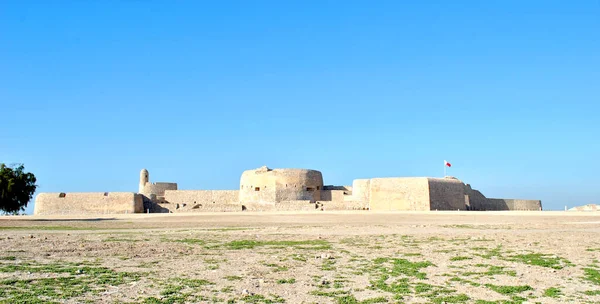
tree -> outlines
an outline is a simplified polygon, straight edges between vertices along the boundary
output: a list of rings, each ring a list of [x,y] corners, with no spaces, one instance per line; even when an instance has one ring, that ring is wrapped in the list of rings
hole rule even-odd
[[[16,214],[21,211],[23,211],[31,199],[37,187],[35,175],[24,171],[24,167],[21,163],[18,167],[10,166],[0,163],[0,212],[11,214]]]

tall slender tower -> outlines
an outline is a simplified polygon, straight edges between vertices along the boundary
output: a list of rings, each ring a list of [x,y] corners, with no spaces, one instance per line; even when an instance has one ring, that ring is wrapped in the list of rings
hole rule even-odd
[[[144,193],[145,186],[149,181],[149,174],[148,170],[144,169],[142,169],[140,173],[139,189],[138,193]]]

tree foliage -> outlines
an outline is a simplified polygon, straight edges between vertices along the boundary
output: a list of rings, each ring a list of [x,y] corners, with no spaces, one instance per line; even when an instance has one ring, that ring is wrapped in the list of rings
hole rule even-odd
[[[36,178],[33,173],[24,172],[24,165],[14,166],[10,166],[0,163],[0,212],[3,212],[11,214],[17,214],[18,212],[23,211],[31,199],[37,187],[36,182]]]

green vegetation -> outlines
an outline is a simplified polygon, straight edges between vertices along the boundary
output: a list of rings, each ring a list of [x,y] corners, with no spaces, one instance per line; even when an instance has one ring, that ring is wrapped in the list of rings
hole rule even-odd
[[[353,295],[345,295],[345,296],[337,298],[337,304],[362,304],[383,303],[387,303],[389,302],[387,298],[383,297],[371,298],[360,301],[356,299]]]
[[[453,257],[449,260],[452,261],[458,261],[469,260],[473,259],[471,257],[461,256],[455,256],[457,257]]]
[[[16,257],[14,256],[6,256],[4,257],[0,257],[0,260],[7,261],[15,261],[16,259]]]
[[[487,271],[483,272],[476,272],[468,271],[470,272],[465,272],[461,275],[466,276],[476,276],[480,277],[485,276],[491,277],[495,275],[506,275],[515,277],[516,275],[516,271],[512,270],[505,270],[505,268],[506,267],[483,264],[477,264],[476,267],[487,267],[488,269]]]
[[[295,278],[291,278],[289,279],[280,279],[276,281],[279,284],[292,284],[296,282]]]
[[[596,269],[588,268],[584,268],[584,279],[593,283],[593,284],[600,285],[600,272]]]
[[[0,163],[0,212],[11,214],[17,214],[24,211],[37,188],[35,175],[24,171],[24,167],[22,164],[16,167],[13,167]]]
[[[454,277],[449,280],[449,281],[462,283],[464,284],[468,284],[472,286],[477,287],[481,285],[481,284],[476,282],[460,278],[461,277]]]
[[[408,260],[404,259],[393,258],[378,258],[373,261],[375,265],[375,269],[388,275],[395,277],[400,275],[404,275],[410,277],[414,277],[420,279],[426,279],[426,274],[420,271],[420,269],[435,265],[428,261],[420,262],[412,262]],[[392,268],[388,270],[384,265],[391,262]]]
[[[500,285],[486,284],[485,286],[498,293],[505,295],[511,295],[516,293],[520,293],[526,291],[533,290],[532,286],[527,285],[519,286],[504,286]]]
[[[229,281],[239,281],[243,279],[242,277],[238,276],[225,276],[224,278]]]
[[[554,298],[558,297],[563,294],[559,288],[552,287],[545,290],[543,295],[546,297],[550,297]]]
[[[176,278],[168,281],[160,293],[160,299],[152,297],[145,299],[143,303],[184,303],[205,301],[209,300],[205,297],[194,293],[202,290],[200,289],[206,286],[213,285],[215,284],[211,282],[203,279]]]
[[[289,268],[287,266],[283,266],[273,263],[266,263],[263,265],[270,267],[272,267],[274,272],[278,272],[287,271]]]
[[[571,266],[572,264],[571,262],[565,259],[547,254],[533,253],[529,254],[522,254],[511,256],[505,260],[520,262],[526,264],[556,269],[561,269],[567,266]]]
[[[137,239],[127,238],[123,238],[109,237],[109,238],[102,240],[105,242],[138,242],[143,240]],[[142,241],[149,241],[149,239],[145,239]]]
[[[195,245],[205,245],[206,243],[206,241],[204,240],[189,238],[187,239],[172,240],[174,241],[172,242],[178,242]]]
[[[493,257],[498,257],[498,258],[502,257],[501,252],[502,246],[500,245],[499,244],[496,248],[492,249],[485,248],[481,247],[476,247],[478,248],[482,248],[483,251],[487,251],[485,253],[481,254],[478,253],[473,255],[479,256],[486,259],[490,259]]]
[[[324,259],[326,260],[323,260],[323,263],[321,267],[321,270],[326,271],[331,271],[336,269],[334,265],[336,264],[335,260],[328,259]]]
[[[45,303],[73,298],[89,293],[97,293],[105,290],[110,286],[116,286],[139,280],[141,273],[117,272],[109,268],[96,266],[92,263],[66,263],[40,264],[29,262],[18,264],[0,264],[0,272],[7,273],[33,273],[44,274],[48,277],[38,278],[16,279],[6,279],[0,282],[0,296],[5,303]]]
[[[331,249],[331,244],[324,240],[316,240],[294,241],[265,241],[243,240],[233,241],[223,245],[229,249],[235,250],[246,249],[251,249],[262,246],[270,246],[282,248],[291,247],[295,249],[323,250]]]

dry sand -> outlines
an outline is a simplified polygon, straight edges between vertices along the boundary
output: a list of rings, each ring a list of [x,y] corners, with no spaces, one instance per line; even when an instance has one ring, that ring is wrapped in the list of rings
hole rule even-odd
[[[11,303],[57,302],[64,303],[263,303],[391,303],[600,303],[600,213],[586,212],[356,212],[156,214],[112,215],[93,217],[58,216],[48,217],[25,216],[0,218],[0,302]]]

